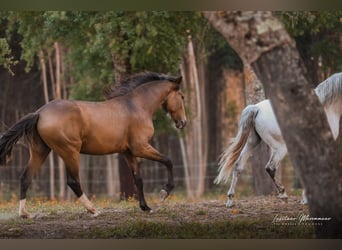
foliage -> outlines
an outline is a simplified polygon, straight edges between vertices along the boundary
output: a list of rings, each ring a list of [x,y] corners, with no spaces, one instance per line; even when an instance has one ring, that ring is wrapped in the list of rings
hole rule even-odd
[[[16,32],[22,36],[20,44],[22,48],[21,59],[27,61],[26,70],[30,70],[35,62],[37,54],[41,51],[45,51],[49,54],[53,53],[53,42],[58,42],[65,52],[65,63],[68,70],[67,74],[73,76],[73,84],[70,90],[71,99],[96,100],[102,100],[102,90],[106,84],[114,84],[114,77],[113,55],[118,55],[124,60],[129,60],[129,73],[133,73],[147,70],[175,74],[179,71],[180,58],[185,47],[189,33],[197,34],[203,21],[203,17],[196,12],[140,11],[136,12],[126,11],[108,11],[104,12],[88,11],[51,11],[31,12],[7,12],[4,16],[8,22],[8,33]],[[163,113],[162,117],[159,112],[155,117],[157,123],[164,124],[168,122]]]
[[[342,50],[340,43],[342,28],[342,11],[287,11],[278,13],[278,14],[291,36],[295,38],[297,45],[305,56],[310,59],[312,58],[317,60],[321,60],[321,63],[323,71],[330,69],[333,71],[342,71],[342,60],[341,56]]]
[[[205,53],[204,57],[212,57],[216,59],[218,65],[222,65],[227,68],[243,71],[243,65],[241,60],[239,56],[230,46],[226,41],[224,37],[215,29],[214,29],[210,23],[203,23],[202,36],[202,42],[201,46],[202,46]]]
[[[9,47],[7,40],[4,38],[0,38],[0,65],[7,69],[11,75],[15,75],[14,74],[11,68],[11,67],[18,63],[18,61],[14,59],[14,58],[11,54],[11,50]]]

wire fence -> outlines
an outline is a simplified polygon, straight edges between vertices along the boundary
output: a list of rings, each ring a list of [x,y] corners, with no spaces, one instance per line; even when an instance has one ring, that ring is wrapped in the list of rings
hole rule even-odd
[[[81,176],[81,184],[84,190],[88,195],[105,197],[107,196],[114,196],[119,197],[120,192],[119,187],[119,180],[118,176],[114,176],[113,183],[115,190],[109,195],[108,186],[108,182],[106,166],[93,164],[81,166],[81,171],[92,174],[86,178]],[[24,168],[14,165],[10,166],[0,166],[0,199],[9,199],[19,194],[19,184],[20,175]],[[167,173],[166,168],[159,164],[145,162],[141,168],[142,176],[144,184],[144,190],[146,194],[156,193],[167,181]],[[41,170],[34,179],[32,184],[29,189],[28,193],[46,197],[50,197],[50,187],[49,166],[45,163]],[[217,162],[212,162],[207,164],[207,173],[204,179],[206,190],[208,192],[221,192],[225,194],[228,188],[228,184],[214,185],[213,182],[217,174]],[[196,182],[200,179],[195,176],[191,176],[186,179],[183,165],[174,165],[174,174],[175,190],[186,192],[186,181]],[[247,168],[240,175],[237,188],[246,193],[252,193],[252,188],[253,178],[251,168]],[[60,180],[57,167],[55,170],[54,188],[57,196],[61,189]],[[293,171],[289,171],[286,175],[282,175],[281,178],[291,180],[293,184],[290,186],[296,186],[296,177]],[[66,198],[70,198],[74,197],[70,189],[68,188],[66,183],[62,183],[62,187],[66,192]]]

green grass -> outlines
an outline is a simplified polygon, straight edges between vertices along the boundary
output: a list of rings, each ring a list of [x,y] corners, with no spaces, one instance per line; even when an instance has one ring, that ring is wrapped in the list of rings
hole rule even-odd
[[[133,238],[172,239],[238,239],[242,238],[247,239],[261,239],[294,238],[314,238],[312,229],[307,227],[303,228],[291,227],[270,226],[268,221],[263,222],[259,220],[242,219],[242,220],[232,222],[230,221],[216,221],[212,223],[189,222],[179,223],[167,223],[150,221],[138,220],[137,221],[129,220],[122,225],[111,228],[100,228],[96,227],[86,231],[75,235],[75,238],[96,238],[100,239],[115,238],[121,239],[126,238],[128,239]]]

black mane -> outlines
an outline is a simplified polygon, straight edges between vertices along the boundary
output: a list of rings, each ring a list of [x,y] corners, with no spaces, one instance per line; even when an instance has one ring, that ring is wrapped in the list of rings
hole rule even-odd
[[[115,86],[110,86],[104,89],[104,95],[106,99],[111,99],[117,97],[122,96],[130,92],[137,87],[144,84],[148,82],[154,81],[167,80],[172,82],[176,82],[178,78],[164,74],[157,73],[153,72],[142,72],[144,73],[139,73],[131,76],[125,79]]]

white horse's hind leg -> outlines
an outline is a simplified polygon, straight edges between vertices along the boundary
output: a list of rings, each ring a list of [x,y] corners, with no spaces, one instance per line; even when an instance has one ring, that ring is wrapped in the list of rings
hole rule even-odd
[[[305,205],[306,203],[307,205],[308,201],[306,195],[305,189],[303,189],[302,192],[302,197],[301,204]]]
[[[228,198],[226,204],[227,207],[231,207],[234,206],[234,202],[233,198],[235,194],[235,189],[239,175],[244,168],[247,160],[255,147],[259,144],[260,140],[260,138],[256,133],[254,130],[250,135],[246,144],[241,152],[241,153],[238,159],[234,165],[233,174],[231,184],[227,194]]]
[[[275,176],[276,171],[279,165],[279,163],[285,156],[287,152],[286,146],[278,148],[276,150],[274,149],[271,150],[271,155],[270,159],[265,168],[266,168],[266,170],[272,179],[278,191],[278,197],[282,199],[287,199],[287,194],[286,194],[284,186],[281,183]]]

